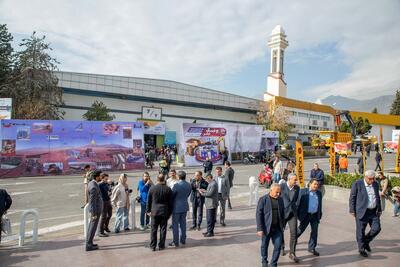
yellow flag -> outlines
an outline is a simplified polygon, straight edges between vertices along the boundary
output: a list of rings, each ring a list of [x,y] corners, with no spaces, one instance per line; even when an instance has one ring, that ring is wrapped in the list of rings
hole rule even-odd
[[[296,174],[299,180],[299,184],[301,188],[304,188],[304,155],[302,145],[300,142],[301,141],[296,141]]]
[[[379,147],[381,155],[382,160],[381,163],[381,167],[383,173],[384,171],[384,149],[383,134],[383,130],[381,125],[380,128],[380,143]]]
[[[330,172],[333,177],[335,174],[336,168],[336,164],[335,159],[336,161],[335,154],[335,150],[334,146],[330,146],[329,148],[330,164]]]
[[[396,172],[400,172],[400,137],[399,135],[397,150],[396,163],[395,170]]]

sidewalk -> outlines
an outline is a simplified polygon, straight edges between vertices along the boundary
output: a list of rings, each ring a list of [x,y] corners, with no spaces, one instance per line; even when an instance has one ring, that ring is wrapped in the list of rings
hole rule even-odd
[[[101,250],[90,252],[84,252],[84,241],[82,235],[73,235],[58,237],[39,238],[39,243],[33,247],[18,248],[0,245],[0,262],[2,267],[15,266],[131,266],[172,266],[176,267],[219,266],[239,267],[246,266],[260,266],[260,239],[256,236],[255,219],[255,207],[246,207],[247,199],[242,197],[233,201],[234,209],[227,212],[227,228],[217,226],[214,238],[206,239],[202,236],[202,231],[188,231],[188,237],[187,244],[178,249],[174,248],[153,252],[144,246],[149,243],[149,231],[144,232],[137,231],[115,235],[97,240]],[[323,206],[323,216],[319,232],[319,244],[317,248],[322,256],[313,258],[307,251],[307,245],[309,234],[309,229],[300,237],[297,254],[301,261],[299,265],[292,263],[287,256],[281,256],[279,266],[383,266],[388,267],[397,266],[400,261],[400,249],[399,218],[392,218],[389,210],[382,215],[382,231],[372,245],[373,252],[369,258],[365,259],[358,256],[355,238],[355,221],[348,213],[347,202],[348,196],[347,191],[335,192],[335,197],[328,187],[326,197]],[[168,231],[167,242],[171,242],[172,232]],[[285,239],[289,240],[288,231],[285,231]],[[202,226],[205,227],[205,219]]]

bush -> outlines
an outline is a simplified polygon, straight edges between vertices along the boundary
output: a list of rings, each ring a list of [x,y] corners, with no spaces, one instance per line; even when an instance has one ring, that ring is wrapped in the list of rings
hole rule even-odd
[[[390,179],[391,187],[394,188],[396,186],[400,186],[400,179],[399,177],[395,177],[394,176],[390,177]]]
[[[362,176],[358,174],[337,174],[333,176],[329,175],[325,175],[325,177],[324,184],[337,186],[345,188],[351,188],[352,184],[357,180],[362,178]]]
[[[302,143],[303,147],[306,146],[311,146],[311,143],[307,141],[305,141]]]

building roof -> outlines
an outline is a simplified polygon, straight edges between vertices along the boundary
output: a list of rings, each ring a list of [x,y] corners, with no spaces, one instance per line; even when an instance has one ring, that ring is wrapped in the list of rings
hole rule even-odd
[[[400,126],[400,116],[396,115],[382,114],[370,113],[366,112],[350,111],[350,113],[353,118],[358,117],[360,117],[368,119],[371,124],[385,125],[396,126]]]
[[[292,99],[287,98],[278,96],[274,97],[276,105],[277,104],[279,104],[283,106],[288,107],[296,108],[305,110],[318,112],[325,113],[333,115],[337,114],[336,113],[335,109],[331,107],[331,106],[318,104],[309,102]]]

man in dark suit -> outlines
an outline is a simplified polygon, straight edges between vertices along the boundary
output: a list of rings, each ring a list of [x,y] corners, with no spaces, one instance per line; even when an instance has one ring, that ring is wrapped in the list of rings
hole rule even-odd
[[[300,224],[297,231],[297,237],[298,239],[305,230],[310,223],[311,227],[311,232],[309,241],[308,246],[308,251],[315,256],[319,256],[319,253],[315,249],[317,245],[318,232],[318,228],[322,214],[322,193],[318,190],[319,186],[319,182],[315,179],[311,179],[309,185],[309,189],[307,188],[301,189],[300,191],[298,203],[298,217]]]
[[[198,190],[202,189],[207,190],[208,184],[202,177],[202,173],[201,171],[197,171],[196,170],[194,179],[192,179],[191,184],[192,191],[191,193],[190,200],[192,203],[192,225],[191,229],[193,230],[196,229],[200,232],[203,214],[203,208],[205,200],[205,197],[201,195],[200,191]]]
[[[379,233],[381,231],[380,216],[382,211],[379,193],[379,188],[378,184],[375,180],[375,172],[371,170],[365,171],[365,177],[353,183],[349,200],[349,210],[356,220],[356,237],[360,255],[364,257],[368,257],[368,253],[365,251],[371,252],[370,243]],[[365,235],[365,230],[368,223],[370,226],[370,231]]]
[[[297,263],[300,262],[296,255],[297,235],[297,204],[299,196],[300,189],[297,183],[297,177],[295,173],[290,173],[287,178],[287,182],[281,184],[281,193],[280,195],[283,201],[284,205],[285,213],[284,222],[284,226],[289,225],[290,233],[290,253],[289,255],[290,259]],[[285,246],[284,237],[282,239],[282,255],[286,255],[284,250]]]
[[[285,214],[283,201],[280,197],[281,188],[279,184],[274,183],[271,186],[269,194],[264,196],[259,199],[256,211],[257,235],[262,238],[261,247],[261,251],[262,267],[268,267],[268,250],[269,242],[271,239],[274,246],[272,259],[271,260],[271,266],[277,266],[277,264],[280,254],[284,225],[284,220]]]
[[[160,239],[158,244],[159,250],[165,249],[165,243],[167,228],[167,224],[168,220],[172,213],[173,207],[173,194],[171,189],[166,185],[164,173],[157,176],[157,184],[151,187],[148,193],[148,197],[146,209],[146,213],[151,216],[151,235],[150,248],[154,251],[156,250],[157,240],[157,231],[160,226]]]
[[[204,170],[204,174],[206,175],[211,174],[213,168],[213,164],[209,157],[207,155],[206,160],[203,164]]]
[[[5,189],[0,189],[0,244],[1,242],[1,234],[2,228],[1,230],[2,223],[1,221],[2,217],[12,205],[12,200],[10,196]]]
[[[228,178],[222,174],[222,169],[219,165],[217,168],[216,166],[216,174],[215,179],[217,183],[218,187],[218,197],[220,212],[220,224],[225,227],[226,226],[225,221],[226,202],[228,198],[230,190],[230,184]]]
[[[212,174],[208,174],[206,177],[208,184],[207,190],[202,189],[198,189],[205,198],[206,215],[207,221],[207,230],[204,234],[203,232],[204,237],[210,237],[214,236],[214,229],[216,220],[216,216],[218,205],[218,187],[217,183],[213,178]]]
[[[232,208],[230,197],[230,191],[233,186],[234,173],[234,169],[231,167],[231,163],[228,161],[227,160],[224,164],[225,168],[226,168],[224,176],[228,178],[230,188],[228,198],[228,205],[229,209],[233,209]]]
[[[183,171],[178,171],[178,182],[174,185],[172,189],[173,195],[173,209],[172,220],[173,238],[173,242],[168,245],[172,246],[179,247],[179,242],[184,246],[186,242],[186,220],[187,212],[189,209],[188,198],[191,193],[192,189],[190,184],[186,180],[186,173]]]
[[[98,183],[101,181],[101,171],[97,170],[93,172],[93,180],[89,182],[88,187],[88,205],[90,216],[90,220],[87,233],[86,240],[86,251],[98,250],[97,244],[93,244],[93,239],[95,235],[99,221],[103,208],[103,201]]]

